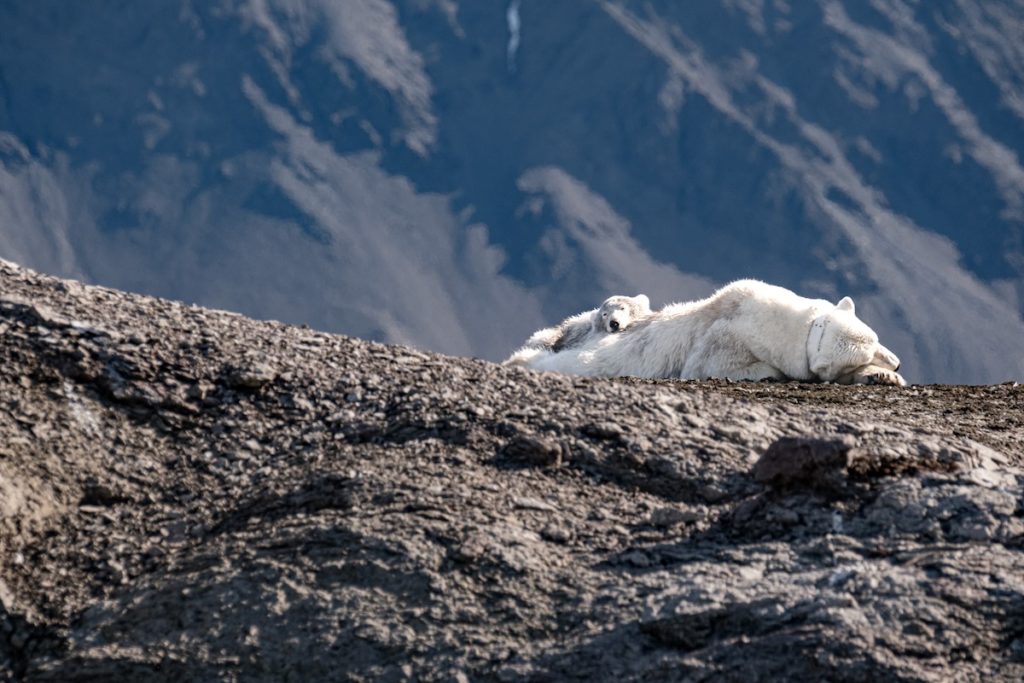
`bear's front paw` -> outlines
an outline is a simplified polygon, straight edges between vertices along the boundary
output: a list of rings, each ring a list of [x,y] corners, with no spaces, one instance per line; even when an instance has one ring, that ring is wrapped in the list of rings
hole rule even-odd
[[[906,386],[906,381],[896,372],[887,368],[869,364],[838,376],[834,381],[838,384],[856,384],[902,386]]]
[[[906,381],[896,371],[871,366],[857,373],[855,381],[862,384],[874,385],[906,386]]]

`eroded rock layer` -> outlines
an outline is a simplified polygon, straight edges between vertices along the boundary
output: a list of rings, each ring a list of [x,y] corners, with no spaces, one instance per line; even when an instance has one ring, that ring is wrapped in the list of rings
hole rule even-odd
[[[1017,681],[1024,678],[1024,390],[1018,385],[883,387],[584,379],[542,374],[363,341],[50,278],[0,262],[0,633],[0,679],[41,681],[130,680],[792,680]]]

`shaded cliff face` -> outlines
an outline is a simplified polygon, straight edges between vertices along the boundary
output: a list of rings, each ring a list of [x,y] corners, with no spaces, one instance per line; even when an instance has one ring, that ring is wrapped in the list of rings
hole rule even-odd
[[[0,261],[0,557],[0,680],[135,680],[678,680],[682,677],[791,680],[1021,680],[1024,670],[1024,391],[1019,385],[887,387],[581,379],[535,373],[327,334],[44,277]]]
[[[221,2],[101,3],[71,8],[56,0],[0,6],[0,255],[49,272],[424,349],[498,360],[539,327],[593,306],[609,294],[649,293],[655,305],[702,296],[732,278],[759,277],[809,296],[854,296],[865,318],[901,357],[911,381],[991,382],[1024,377],[1024,304],[1022,58],[1017,38],[1024,26],[1021,2],[721,2],[459,2],[455,0],[225,0]]]

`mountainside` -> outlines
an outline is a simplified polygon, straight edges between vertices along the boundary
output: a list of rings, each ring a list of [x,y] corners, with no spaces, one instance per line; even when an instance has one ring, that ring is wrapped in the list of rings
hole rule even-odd
[[[584,379],[534,373],[475,360],[450,358],[49,278],[0,261],[0,558],[0,681],[272,681],[464,681],[555,680],[1020,681],[1024,671],[1024,390],[1019,385],[892,387]]]
[[[598,304],[606,295],[648,293],[656,306],[705,295],[728,280],[753,276],[831,301],[852,294],[865,318],[901,358],[910,381],[985,383],[1024,378],[1024,50],[1024,3],[1020,0],[871,0],[729,0],[713,3],[612,0],[490,3],[453,0],[166,0],[153,2],[32,0],[0,5],[0,256],[55,274],[444,353],[500,359],[537,328]]]

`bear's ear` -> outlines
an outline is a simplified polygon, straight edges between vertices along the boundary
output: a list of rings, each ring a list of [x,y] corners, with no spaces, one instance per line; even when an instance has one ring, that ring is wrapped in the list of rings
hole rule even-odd
[[[847,296],[839,301],[837,305],[837,309],[855,313],[855,308],[854,303],[851,297]]]
[[[642,294],[638,294],[635,298],[639,303],[643,307],[649,309],[650,307],[650,303],[649,299],[646,295]]]

